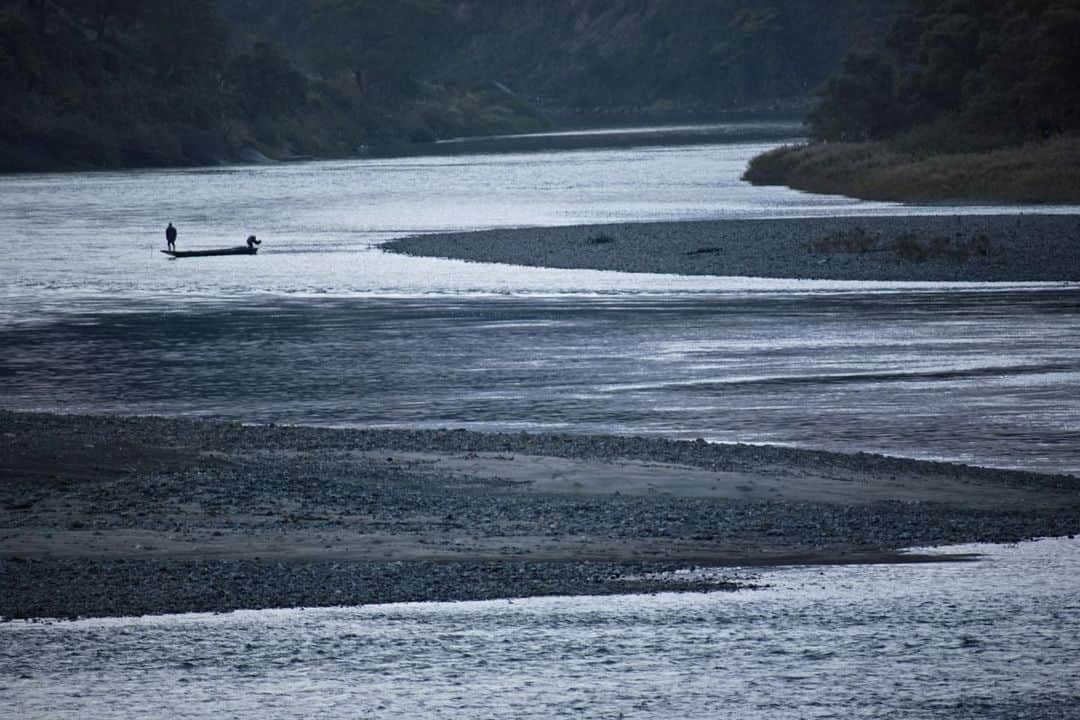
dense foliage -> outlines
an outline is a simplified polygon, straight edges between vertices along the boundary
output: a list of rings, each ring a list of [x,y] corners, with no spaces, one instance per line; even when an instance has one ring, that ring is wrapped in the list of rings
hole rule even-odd
[[[532,0],[461,0],[453,3],[455,23],[465,31],[454,33],[453,52],[446,54],[441,72],[467,78],[486,77],[497,67],[500,81],[550,107],[575,111],[642,112],[662,117],[665,113],[711,115],[725,109],[786,104],[797,105],[834,70],[847,50],[875,46],[903,0],[832,0],[823,3],[798,0],[572,0],[545,3]]]
[[[799,0],[497,0],[0,0],[0,170],[60,167],[208,163],[252,156],[256,151],[275,156],[344,155],[378,143],[427,140],[456,135],[527,131],[545,127],[544,115],[665,119],[714,116],[725,110],[794,106],[835,69],[847,48],[870,48],[882,36],[901,0],[833,0],[824,4]]]
[[[810,114],[809,123],[813,136],[829,140],[874,140],[904,135],[912,145],[935,150],[974,149],[1052,136],[1080,130],[1080,0],[911,0],[895,21],[883,52],[848,55],[839,72],[822,87],[819,106]]]
[[[827,3],[808,3],[803,0],[603,0],[395,0],[219,0],[232,25],[247,28],[288,48],[304,64],[326,75],[346,67],[356,72],[367,89],[385,96],[414,90],[415,79],[470,86],[496,82],[547,108],[655,115],[715,114],[718,110],[775,104],[779,101],[799,103],[836,68],[845,51],[877,45],[904,0],[833,0]]]
[[[5,3],[0,14],[0,109],[6,122],[0,123],[0,147],[5,167],[87,163],[142,164],[186,155],[194,160],[209,160],[217,151],[226,98],[219,88],[218,72],[225,61],[225,32],[210,0],[165,0],[149,4],[132,0],[27,0]]]
[[[347,155],[373,143],[451,135],[529,130],[544,127],[542,116],[517,98],[489,86],[455,87],[424,81],[421,65],[430,64],[432,47],[424,40],[445,22],[448,5],[438,0],[75,0],[0,0],[0,170],[109,166],[212,163],[257,156]]]

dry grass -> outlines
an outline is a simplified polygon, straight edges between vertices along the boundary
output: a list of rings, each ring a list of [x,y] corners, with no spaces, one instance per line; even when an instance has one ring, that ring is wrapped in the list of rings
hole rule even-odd
[[[811,240],[808,245],[810,253],[827,255],[834,254],[854,254],[881,253],[895,256],[906,261],[919,262],[935,259],[946,259],[962,263],[972,258],[985,258],[991,254],[992,248],[989,238],[984,234],[965,237],[959,235],[952,237],[938,236],[921,238],[911,233],[905,233],[892,237],[868,231],[861,227],[854,228]]]
[[[799,146],[786,146],[754,158],[743,177],[751,183],[766,185],[785,185],[811,192],[839,194],[874,200],[915,201],[978,200],[1031,203],[1080,203],[1080,137],[1069,136],[1038,143],[981,152],[923,155],[902,151],[883,143],[821,143]]]
[[[860,226],[855,228],[812,240],[809,247],[811,252],[823,254],[843,253],[858,254],[880,250],[878,239]]]

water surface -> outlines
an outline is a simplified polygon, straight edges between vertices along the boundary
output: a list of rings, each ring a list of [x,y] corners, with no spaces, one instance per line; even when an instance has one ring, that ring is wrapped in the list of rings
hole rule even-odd
[[[977,563],[777,569],[764,572],[758,580],[766,589],[725,593],[389,605],[355,608],[261,611],[33,624],[16,622],[0,625],[0,700],[18,718],[94,717],[106,720],[149,717],[402,718],[756,718],[1067,719],[1080,715],[1080,608],[1074,580],[1080,572],[1080,541],[1061,539],[1010,547],[976,546],[955,549],[986,553]]]
[[[414,233],[601,222],[926,213],[1019,212],[1011,206],[903,206],[751,186],[738,179],[750,157],[782,141],[746,141],[735,126],[728,142],[682,146],[357,160],[265,166],[6,176],[0,182],[0,405],[10,408],[89,412],[177,414],[324,425],[437,426],[646,434],[890,453],[1050,471],[1080,472],[1080,294],[1075,285],[833,282],[659,275],[518,267],[391,255],[377,248],[386,239]],[[265,240],[258,257],[171,260],[159,253],[167,220],[180,227],[180,248],[231,246],[254,232]],[[1076,208],[1042,207],[1039,212],[1066,212]]]
[[[397,299],[260,300],[249,307],[210,307],[178,313],[87,314],[3,331],[4,405],[32,409],[219,417],[248,422],[279,422],[336,426],[431,427],[652,435],[724,442],[762,442],[1080,473],[1080,323],[1075,290],[890,293],[770,293],[656,296]]]
[[[7,408],[200,416],[327,425],[436,426],[650,434],[884,453],[1080,473],[1080,290],[1070,285],[801,282],[522,268],[388,255],[376,247],[382,240],[414,233],[600,222],[925,213],[1018,212],[1014,207],[899,206],[749,186],[738,179],[749,157],[782,141],[744,141],[736,129],[729,143],[240,167],[0,177],[0,405]],[[1080,542],[1062,539],[1010,548],[979,548],[988,558],[975,564],[786,569],[763,574],[767,589],[752,592],[413,605],[0,625],[0,704],[14,717],[188,717],[1063,718],[1080,716],[1080,618],[1075,579],[1080,573]],[[258,257],[172,262],[159,253],[168,220],[179,226],[181,249],[234,245],[253,232],[266,242]]]

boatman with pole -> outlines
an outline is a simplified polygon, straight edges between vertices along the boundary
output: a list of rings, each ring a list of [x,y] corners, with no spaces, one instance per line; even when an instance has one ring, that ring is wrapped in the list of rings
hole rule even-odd
[[[177,235],[177,231],[170,221],[165,232],[167,243],[167,247],[169,251],[175,251],[175,243]]]

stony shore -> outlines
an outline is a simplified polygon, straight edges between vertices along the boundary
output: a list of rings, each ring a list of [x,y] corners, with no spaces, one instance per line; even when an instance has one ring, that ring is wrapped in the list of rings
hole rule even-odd
[[[731,589],[753,582],[747,567],[781,564],[919,560],[895,551],[905,547],[968,542],[1008,542],[1080,532],[1080,482],[1076,478],[898,459],[866,454],[850,455],[792,449],[624,437],[477,433],[458,430],[349,430],[245,425],[186,419],[63,416],[0,411],[0,616],[7,618],[99,616],[425,600],[455,600],[559,594],[598,594],[683,589]],[[732,567],[721,580],[679,585],[654,574],[690,566]]]
[[[1080,215],[980,215],[802,218],[626,224],[517,229],[410,237],[385,243],[385,250],[407,254],[520,265],[652,273],[838,280],[948,281],[1080,281]]]

